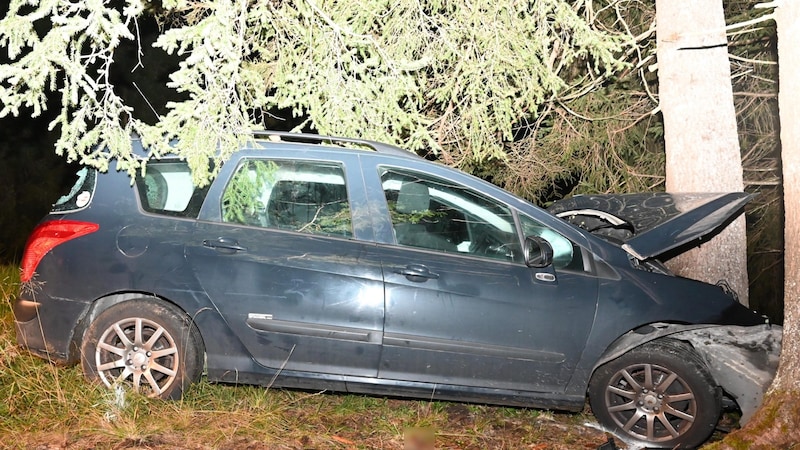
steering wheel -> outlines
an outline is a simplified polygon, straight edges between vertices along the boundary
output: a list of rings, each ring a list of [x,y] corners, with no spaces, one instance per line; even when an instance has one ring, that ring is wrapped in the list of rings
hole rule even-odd
[[[488,256],[497,259],[513,259],[513,253],[508,243],[504,242],[494,234],[488,231],[485,231],[479,235],[475,242],[470,247],[470,253],[475,254]]]

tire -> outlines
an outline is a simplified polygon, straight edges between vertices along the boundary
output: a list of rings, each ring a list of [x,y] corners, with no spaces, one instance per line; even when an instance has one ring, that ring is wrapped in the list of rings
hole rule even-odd
[[[83,372],[88,379],[101,382],[109,387],[122,383],[145,396],[176,399],[180,398],[185,388],[199,379],[203,368],[204,350],[200,334],[184,312],[170,304],[150,298],[144,298],[124,302],[112,306],[100,313],[89,326],[84,335],[81,347],[81,359]]]
[[[708,438],[716,427],[721,411],[721,392],[700,356],[687,344],[676,340],[660,339],[638,347],[598,368],[593,375],[589,385],[589,399],[592,410],[598,421],[622,439],[645,445],[649,448],[672,448],[691,449],[696,448]]]

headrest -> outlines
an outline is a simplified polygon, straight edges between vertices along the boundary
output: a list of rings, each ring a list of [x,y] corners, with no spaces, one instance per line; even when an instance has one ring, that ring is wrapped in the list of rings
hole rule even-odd
[[[427,186],[418,181],[406,181],[401,185],[396,206],[396,211],[405,214],[410,214],[416,212],[425,211],[429,209],[430,201],[429,191]]]

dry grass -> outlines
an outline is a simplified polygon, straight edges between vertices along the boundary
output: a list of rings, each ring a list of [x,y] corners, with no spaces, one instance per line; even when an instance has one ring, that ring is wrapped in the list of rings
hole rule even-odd
[[[582,424],[592,419],[582,414],[559,414],[534,410],[325,393],[319,393],[212,384],[204,380],[190,388],[182,401],[159,401],[121,392],[117,393],[86,383],[78,367],[57,367],[20,349],[15,342],[11,306],[18,290],[18,273],[16,267],[0,267],[0,437],[0,448],[70,449],[131,449],[135,448],[206,449],[431,449],[594,449],[606,441],[605,434]]]

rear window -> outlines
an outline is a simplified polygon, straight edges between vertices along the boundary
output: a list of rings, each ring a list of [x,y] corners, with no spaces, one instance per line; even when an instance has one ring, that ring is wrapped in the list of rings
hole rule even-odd
[[[235,223],[266,228],[272,228],[323,235],[348,237],[352,236],[352,223],[343,168],[339,164],[315,161],[293,161],[255,159],[244,160],[226,188],[222,198],[222,213],[224,222]]]
[[[77,179],[75,183],[67,194],[58,199],[51,209],[52,212],[68,212],[78,210],[83,208],[89,204],[94,193],[96,182],[97,170],[93,168],[83,167],[76,173]]]
[[[152,161],[147,163],[144,175],[137,175],[136,182],[141,207],[146,211],[151,213],[182,217],[197,217],[208,187],[196,188],[192,181],[191,172],[186,162],[181,161],[169,162]]]

